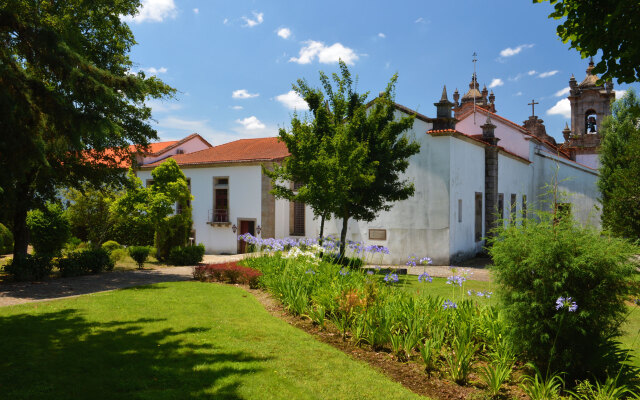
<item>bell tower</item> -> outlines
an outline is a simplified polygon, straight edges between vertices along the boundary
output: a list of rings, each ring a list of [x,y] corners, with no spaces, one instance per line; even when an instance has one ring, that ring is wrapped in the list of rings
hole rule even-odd
[[[593,58],[591,58],[584,80],[578,84],[573,74],[569,80],[570,92],[568,97],[571,107],[571,128],[563,130],[563,134],[565,141],[564,146],[570,153],[575,161],[580,154],[596,154],[600,143],[600,130],[603,118],[611,114],[610,103],[616,98],[613,89],[613,83],[608,82],[603,85],[597,85],[598,76],[592,73],[594,66]]]

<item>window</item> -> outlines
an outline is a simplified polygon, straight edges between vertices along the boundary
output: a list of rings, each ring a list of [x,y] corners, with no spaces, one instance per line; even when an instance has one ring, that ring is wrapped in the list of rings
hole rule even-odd
[[[522,217],[524,221],[527,217],[527,196],[523,194],[522,197]]]
[[[498,196],[498,202],[497,207],[498,219],[500,219],[500,220],[504,218],[504,195],[503,193],[499,193]]]
[[[148,188],[152,186],[154,181],[151,179],[147,179],[146,182],[146,187]]]
[[[369,240],[385,240],[387,239],[386,234],[386,229],[369,229]]]
[[[184,150],[182,149],[177,149],[176,152],[176,154],[184,154]]]
[[[476,192],[475,195],[475,241],[478,242],[482,240],[482,227],[483,223],[482,218],[482,197],[483,197],[481,192]]]
[[[513,224],[515,221],[516,217],[517,199],[517,195],[515,194],[511,194],[510,205],[510,222]]]
[[[462,221],[462,199],[458,199],[458,222],[461,223]]]
[[[214,207],[213,218],[212,222],[229,222],[229,177],[223,178],[214,178]]]
[[[564,218],[572,216],[571,215],[571,203],[556,203],[554,222],[557,223],[560,219]]]
[[[585,113],[585,133],[588,134],[592,134],[597,133],[598,129],[597,128],[597,115],[595,111],[591,109]]]
[[[305,204],[300,202],[294,202],[293,207],[293,229],[292,236],[305,236]]]

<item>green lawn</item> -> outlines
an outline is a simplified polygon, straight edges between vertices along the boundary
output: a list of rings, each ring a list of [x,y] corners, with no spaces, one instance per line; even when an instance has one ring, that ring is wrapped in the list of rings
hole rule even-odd
[[[323,343],[267,313],[253,296],[236,287],[194,282],[162,284],[83,296],[77,298],[0,308],[0,397],[14,399],[232,399],[416,399],[421,398],[366,365]]]

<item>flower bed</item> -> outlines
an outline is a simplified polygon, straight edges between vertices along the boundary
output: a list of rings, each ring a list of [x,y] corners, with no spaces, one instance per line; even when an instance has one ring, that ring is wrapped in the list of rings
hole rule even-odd
[[[261,272],[255,269],[240,265],[235,262],[228,262],[230,263],[216,264],[212,264],[197,266],[194,270],[194,279],[205,282],[210,282],[214,281],[221,282],[225,282],[233,284],[246,284],[253,288],[258,288],[258,279],[262,274]]]

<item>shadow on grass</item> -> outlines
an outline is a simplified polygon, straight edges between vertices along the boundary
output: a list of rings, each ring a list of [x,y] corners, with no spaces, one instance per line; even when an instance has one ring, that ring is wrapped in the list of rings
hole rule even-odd
[[[153,329],[155,325],[161,326],[164,320],[148,319],[105,323],[88,321],[76,309],[38,314],[22,314],[0,318],[0,392],[3,398],[20,399],[97,399],[133,398],[174,399],[240,399],[237,390],[241,376],[259,371],[266,358],[258,358],[242,352],[225,352],[198,339],[198,335],[208,333],[209,327],[195,327],[182,330],[167,328]]]

